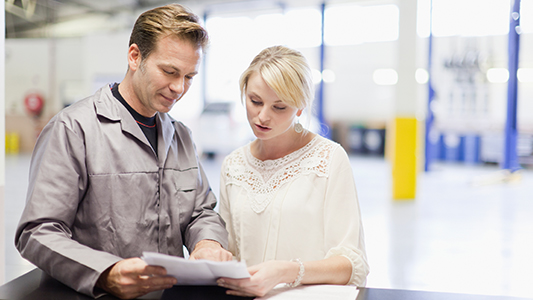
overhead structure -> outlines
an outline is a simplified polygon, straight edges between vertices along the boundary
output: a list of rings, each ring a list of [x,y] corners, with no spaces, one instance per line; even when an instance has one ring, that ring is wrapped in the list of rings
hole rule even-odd
[[[6,0],[5,3],[5,11],[18,16],[25,19],[30,20],[31,20],[35,12],[36,2],[38,0],[24,0],[20,1],[20,5],[16,5],[14,0]]]
[[[5,26],[6,38],[46,38],[82,36],[97,30],[130,30],[133,23],[140,13],[146,10],[173,2],[166,0],[108,0],[104,1],[84,0],[3,0],[5,7]],[[174,1],[187,6],[197,5],[201,1],[193,0]],[[202,4],[207,5],[228,2],[228,0],[201,0]],[[67,29],[78,23],[82,23],[75,33]],[[63,30],[54,30],[59,27]],[[249,0],[245,2],[255,2]]]

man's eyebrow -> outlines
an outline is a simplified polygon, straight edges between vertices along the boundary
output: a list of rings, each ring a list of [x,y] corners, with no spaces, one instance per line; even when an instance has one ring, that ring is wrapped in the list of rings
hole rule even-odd
[[[181,69],[178,67],[171,65],[167,65],[168,67],[173,69],[179,73],[182,73]],[[193,75],[193,76],[198,74],[200,72],[196,71],[192,71],[194,72],[188,73],[188,75]]]

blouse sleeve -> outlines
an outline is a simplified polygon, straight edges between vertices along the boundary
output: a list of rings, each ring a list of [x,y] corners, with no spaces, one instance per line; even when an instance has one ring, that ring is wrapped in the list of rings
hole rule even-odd
[[[227,157],[223,162],[221,169],[220,180],[220,192],[219,199],[220,203],[219,212],[226,224],[226,229],[228,232],[228,249],[233,255],[235,257],[239,258],[236,252],[235,233],[231,216],[230,201],[228,198],[228,194],[226,182],[227,180],[227,174],[229,171],[227,167]]]
[[[333,150],[325,199],[324,215],[325,225],[325,244],[327,252],[325,258],[342,255],[351,261],[352,265],[352,274],[348,284],[360,286],[364,286],[366,282],[366,278],[369,272],[369,267],[367,261],[364,242],[364,237],[360,211],[353,174],[348,156],[342,147],[338,147]]]

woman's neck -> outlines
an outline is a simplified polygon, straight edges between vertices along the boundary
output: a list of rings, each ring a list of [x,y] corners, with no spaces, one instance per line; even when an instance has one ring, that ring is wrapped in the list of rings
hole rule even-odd
[[[250,149],[253,156],[260,160],[273,160],[281,158],[300,149],[309,143],[316,135],[315,133],[305,131],[301,133],[294,132],[285,134],[276,138],[268,140],[263,140],[257,139],[252,142]]]

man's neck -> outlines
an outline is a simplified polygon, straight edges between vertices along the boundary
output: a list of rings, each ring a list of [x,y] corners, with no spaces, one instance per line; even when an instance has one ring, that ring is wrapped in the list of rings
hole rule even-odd
[[[144,106],[138,98],[133,88],[133,84],[132,84],[128,74],[127,74],[123,81],[122,81],[118,87],[119,92],[127,103],[138,113],[143,116],[149,118],[154,116],[156,112],[148,112]]]

